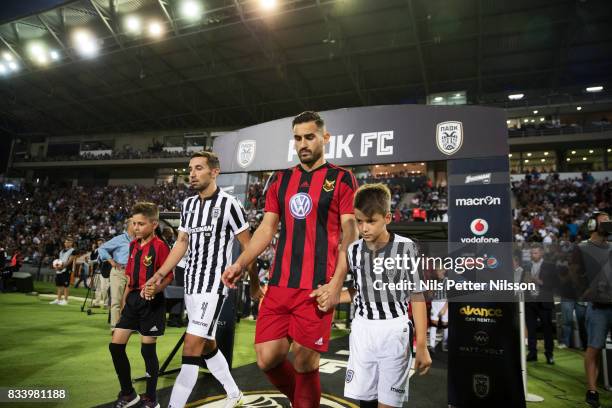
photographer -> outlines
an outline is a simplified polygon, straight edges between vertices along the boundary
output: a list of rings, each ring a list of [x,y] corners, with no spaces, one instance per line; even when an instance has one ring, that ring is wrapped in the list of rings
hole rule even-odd
[[[586,222],[586,229],[590,236],[588,240],[580,243],[574,253],[572,267],[576,269],[576,273],[582,278],[583,284],[582,298],[589,302],[586,314],[587,335],[588,339],[587,348],[585,355],[585,368],[587,380],[586,402],[593,407],[600,407],[596,384],[599,372],[599,360],[601,351],[604,347],[606,338],[612,327],[612,268],[611,264],[612,246],[607,240],[608,232],[604,230],[602,223],[609,222],[609,215],[602,212],[595,212]]]

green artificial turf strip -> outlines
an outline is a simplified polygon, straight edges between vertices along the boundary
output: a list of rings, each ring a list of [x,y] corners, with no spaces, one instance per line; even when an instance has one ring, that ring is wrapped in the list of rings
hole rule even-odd
[[[539,362],[527,362],[528,382],[528,392],[544,397],[544,401],[539,403],[528,403],[529,407],[564,408],[587,407],[584,401],[586,390],[586,380],[583,362],[583,352],[570,349],[554,349],[555,366],[550,366],[546,364],[543,353],[543,343],[539,341]],[[600,401],[603,407],[612,406],[612,396],[610,392],[600,389]]]

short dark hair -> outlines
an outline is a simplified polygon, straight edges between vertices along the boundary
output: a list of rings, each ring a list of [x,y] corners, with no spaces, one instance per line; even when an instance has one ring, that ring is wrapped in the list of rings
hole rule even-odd
[[[137,202],[132,208],[132,213],[131,211],[132,216],[137,214],[141,214],[147,218],[152,221],[159,221],[159,210],[156,204],[149,202]]]
[[[306,111],[301,113],[294,118],[292,122],[292,128],[298,124],[310,122],[315,122],[318,128],[322,129],[325,125],[324,121],[318,113],[314,111]]]
[[[220,162],[218,157],[214,152],[208,151],[197,151],[199,152],[195,152],[191,155],[191,159],[198,157],[202,157],[207,159],[207,163],[209,168],[214,169],[220,169]]]
[[[373,216],[375,214],[380,214],[383,216],[390,212],[390,206],[391,194],[389,188],[385,185],[381,183],[377,183],[373,184],[365,184],[358,188],[354,196],[354,208],[359,210],[365,215],[369,217]]]
[[[544,249],[542,244],[540,243],[535,242],[530,245],[530,250],[536,249],[539,250],[543,251]]]

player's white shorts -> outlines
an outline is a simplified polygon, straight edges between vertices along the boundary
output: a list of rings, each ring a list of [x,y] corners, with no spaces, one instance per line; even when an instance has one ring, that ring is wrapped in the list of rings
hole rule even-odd
[[[186,332],[196,336],[208,339],[215,339],[217,323],[226,296],[212,293],[203,293],[201,294],[185,294],[184,299],[189,321]]]
[[[438,321],[440,320],[444,323],[448,323],[448,307],[444,314],[440,317],[439,315],[446,302],[445,300],[433,300],[431,303],[430,319],[434,321]]]
[[[357,316],[352,323],[350,338],[350,349],[345,382],[344,395],[349,398],[371,401],[376,399],[381,403],[391,406],[400,407],[408,400],[408,377],[412,357],[410,341],[412,326],[407,316],[385,320],[370,320]]]

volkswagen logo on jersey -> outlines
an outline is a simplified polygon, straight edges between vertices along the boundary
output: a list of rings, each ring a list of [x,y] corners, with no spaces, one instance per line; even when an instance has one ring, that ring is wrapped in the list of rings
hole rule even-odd
[[[306,193],[301,192],[294,195],[290,198],[289,203],[290,212],[293,217],[297,219],[305,219],[311,211],[313,206],[312,200],[310,196]]]
[[[480,236],[485,235],[487,232],[489,227],[487,221],[481,218],[477,218],[472,221],[470,225],[471,232],[475,235]]]

